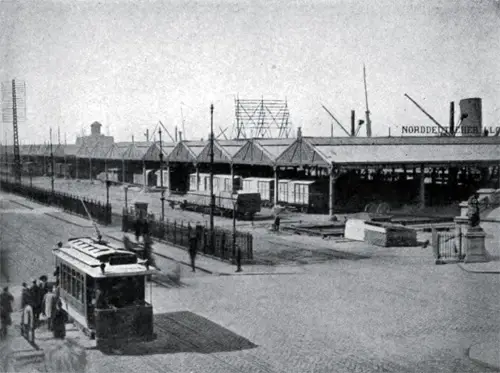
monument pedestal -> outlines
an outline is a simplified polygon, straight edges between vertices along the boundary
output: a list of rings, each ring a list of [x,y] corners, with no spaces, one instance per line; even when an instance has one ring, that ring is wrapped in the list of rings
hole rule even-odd
[[[489,255],[485,247],[485,242],[486,234],[481,227],[469,227],[463,238],[464,239],[465,255],[464,263],[470,263],[487,262],[490,260]]]

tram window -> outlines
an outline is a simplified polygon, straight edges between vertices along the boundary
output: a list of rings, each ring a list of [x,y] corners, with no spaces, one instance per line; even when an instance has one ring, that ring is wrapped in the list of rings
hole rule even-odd
[[[104,292],[107,303],[118,308],[129,306],[136,304],[142,304],[144,301],[145,291],[144,286],[144,276],[133,276],[131,277],[120,277],[103,279],[98,281],[99,286]]]
[[[74,296],[75,296],[76,292],[76,286],[77,288],[75,272],[72,268],[71,273],[71,285],[70,294]]]

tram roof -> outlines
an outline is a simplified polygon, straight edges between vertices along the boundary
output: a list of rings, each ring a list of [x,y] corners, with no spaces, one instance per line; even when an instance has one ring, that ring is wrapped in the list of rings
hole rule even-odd
[[[78,238],[70,239],[66,245],[60,248],[54,250],[54,254],[79,270],[95,278],[123,276],[145,274],[149,274],[155,271],[149,270],[142,264],[137,262],[126,264],[115,264],[111,263],[115,258],[138,257],[133,253],[108,243],[102,244],[89,237]],[[99,266],[104,263],[105,264],[104,273]]]

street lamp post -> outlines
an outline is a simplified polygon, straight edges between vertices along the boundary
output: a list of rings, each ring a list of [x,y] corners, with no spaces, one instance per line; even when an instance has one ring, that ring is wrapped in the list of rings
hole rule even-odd
[[[241,263],[241,249],[239,245],[237,247],[236,242],[236,213],[237,215],[236,206],[236,200],[233,200],[233,228],[232,237],[233,243],[232,241],[233,250],[233,254],[236,250],[236,260],[237,268],[236,272],[242,272]]]
[[[124,186],[125,198],[125,207],[127,214],[128,212],[128,186],[126,185]]]
[[[165,214],[164,212],[164,208],[165,194],[163,180],[164,176],[163,175],[163,160],[162,139],[162,132],[160,127],[158,133],[159,133],[160,151],[159,157],[160,159],[160,178],[161,198],[161,220],[163,223]]]
[[[215,199],[213,186],[214,166],[214,149],[213,126],[213,116],[214,106],[215,105],[211,104],[210,109],[211,118],[210,129],[210,247],[211,253],[214,253],[214,243],[215,245],[214,238],[214,219]]]
[[[110,184],[111,184],[110,180],[106,180],[106,219],[109,225],[111,222],[110,210],[109,197],[109,192]]]

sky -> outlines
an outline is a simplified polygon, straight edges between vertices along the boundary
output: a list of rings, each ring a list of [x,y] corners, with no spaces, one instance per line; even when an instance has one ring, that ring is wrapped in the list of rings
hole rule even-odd
[[[103,123],[103,133],[113,135],[116,141],[145,140],[146,129],[152,132],[160,119],[172,135],[176,125],[181,131],[184,122],[184,138],[194,139],[207,138],[210,125],[210,104],[214,103],[214,130],[228,128],[229,135],[235,122],[235,98],[287,100],[293,134],[299,126],[304,136],[330,136],[332,120],[321,105],[325,105],[345,127],[349,128],[351,110],[356,110],[357,120],[364,116],[365,102],[362,64],[366,65],[369,106],[374,136],[400,135],[404,126],[433,126],[432,122],[403,95],[407,93],[444,126],[448,126],[450,101],[454,101],[458,111],[458,103],[462,98],[481,97],[483,106],[483,125],[493,127],[500,126],[500,3],[496,0],[434,0],[395,1],[321,0],[297,1],[260,0],[144,1],[45,0],[22,1],[0,0],[0,78],[2,82],[16,78],[26,82],[27,119],[18,125],[21,144],[42,143],[49,140],[49,128],[53,127],[54,139],[60,127],[61,143],[66,135],[69,144],[84,130],[88,135],[92,121]],[[12,123],[2,123],[1,142],[12,143]],[[335,124],[334,136],[344,136],[343,131]]]

